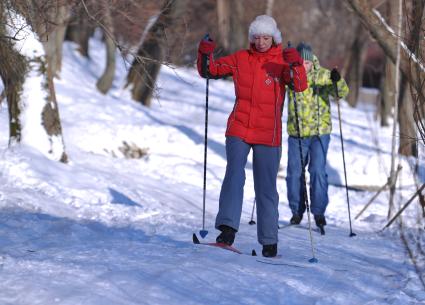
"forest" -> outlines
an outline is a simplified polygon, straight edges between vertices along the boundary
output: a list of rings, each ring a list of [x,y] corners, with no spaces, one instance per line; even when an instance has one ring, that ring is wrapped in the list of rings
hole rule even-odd
[[[21,166],[20,160],[36,173],[43,163],[52,171],[60,171],[71,180],[70,170],[80,161],[90,168],[90,156],[82,155],[76,141],[93,131],[93,140],[87,139],[80,143],[103,156],[128,160],[151,160],[155,147],[128,140],[133,126],[139,126],[143,132],[135,132],[139,139],[154,139],[157,135],[150,132],[148,121],[165,123],[200,143],[195,132],[189,132],[181,121],[168,121],[166,104],[173,94],[169,92],[178,80],[182,84],[174,90],[176,97],[184,99],[185,85],[202,81],[185,75],[195,68],[199,43],[207,33],[218,44],[213,56],[218,58],[249,47],[248,28],[256,16],[266,14],[275,19],[282,34],[282,47],[305,42],[311,45],[322,66],[339,71],[350,89],[343,108],[347,115],[341,122],[348,133],[344,137],[348,147],[348,179],[356,167],[356,149],[366,144],[371,155],[370,166],[380,167],[375,176],[363,180],[354,174],[353,181],[340,179],[335,185],[344,186],[348,195],[353,196],[354,206],[349,222],[353,222],[379,201],[382,213],[379,223],[383,230],[391,226],[390,239],[399,240],[421,283],[425,288],[425,148],[425,0],[269,0],[265,1],[243,0],[3,0],[0,5],[0,105],[4,115],[1,153],[4,159],[0,169],[5,180],[4,189],[0,189],[0,201],[8,197],[8,186],[18,179],[11,166]],[[117,121],[109,121],[111,132],[106,134],[97,119],[115,115],[109,100],[114,98],[119,107],[135,107],[137,115],[129,114],[127,122],[135,122],[125,128],[128,138],[94,148],[95,139],[105,139],[119,133],[126,119],[124,113],[119,112]],[[363,109],[368,109],[371,119],[364,117],[362,124],[369,124],[371,134],[362,143],[349,123],[360,121]],[[60,112],[76,99],[77,95],[88,103],[105,100],[105,108],[80,108],[76,102],[72,116]],[[137,193],[136,203],[154,195],[148,192],[156,186],[153,174],[136,180],[150,195]],[[199,108],[204,106],[203,89],[189,89],[184,106],[193,96],[199,99]],[[210,140],[209,149],[214,151],[213,164],[220,155],[217,149],[221,138]],[[55,193],[54,198],[58,198],[62,186],[46,186],[43,194]],[[53,216],[54,207],[43,208],[41,198],[34,208]],[[76,132],[73,120],[81,117],[87,123]],[[36,180],[51,183],[48,173],[40,172]],[[151,225],[161,228],[172,222],[154,220]],[[105,186],[107,196],[99,191],[99,198],[117,195]],[[218,94],[223,83],[218,82],[209,94]],[[87,75],[96,78],[90,92],[88,88]],[[65,57],[76,59],[70,67],[64,68]],[[38,154],[20,152],[19,148],[28,146]],[[82,213],[87,219],[96,218],[94,210]],[[179,174],[168,168],[164,171],[177,179]],[[202,156],[201,151],[194,162],[197,169]],[[148,165],[158,169],[162,168],[159,161]],[[249,202],[244,209],[248,216],[252,208]],[[199,181],[202,169],[192,175]],[[0,210],[6,209],[6,216],[11,203],[6,203]],[[72,45],[73,55],[63,55]],[[129,225],[130,220],[121,220],[119,225]],[[73,80],[72,87],[63,87],[69,80]],[[223,89],[223,100],[227,100],[227,89]],[[63,192],[72,197],[79,192]],[[103,62],[97,65],[99,51]],[[155,119],[151,118],[158,112],[163,113]],[[24,182],[25,187],[32,188],[31,183]],[[230,84],[230,79],[224,79],[223,84]],[[203,112],[194,121],[203,119]],[[171,145],[174,154],[180,151]],[[363,165],[365,177],[368,165]],[[338,195],[339,200],[344,201],[346,197]],[[202,135],[201,124],[196,127]],[[87,64],[87,71],[79,67]],[[68,217],[64,209],[61,217]],[[184,174],[191,176],[191,169]],[[79,187],[88,188],[91,183]],[[179,235],[185,229],[179,227]],[[360,300],[350,299],[353,304]],[[283,192],[280,201],[285,201]],[[206,210],[212,215],[214,210]]]

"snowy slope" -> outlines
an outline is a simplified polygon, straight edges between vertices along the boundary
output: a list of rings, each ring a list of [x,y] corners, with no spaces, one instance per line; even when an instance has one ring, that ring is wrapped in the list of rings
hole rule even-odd
[[[323,304],[425,304],[425,291],[394,229],[376,233],[386,222],[388,193],[383,193],[358,221],[353,221],[353,230],[358,236],[350,239],[345,193],[342,162],[336,107],[333,107],[334,128],[329,155],[330,202],[326,237],[313,232],[315,255],[319,261],[316,265],[308,262],[312,255],[306,220],[298,227],[291,227],[280,230],[279,252],[284,258],[273,261],[289,264],[277,266],[258,262],[255,258],[208,247],[192,245],[191,236],[202,227],[202,189],[205,83],[193,69],[163,67],[160,74],[158,98],[150,110],[132,101],[127,90],[122,90],[126,67],[121,61],[112,92],[105,96],[96,91],[95,83],[103,68],[104,56],[101,42],[92,40],[90,61],[80,57],[72,44],[65,44],[62,76],[56,86],[66,148],[71,161],[68,165],[51,161],[28,146],[7,150],[8,133],[7,109],[3,103],[0,115],[0,188],[0,304],[91,304]],[[390,164],[390,128],[378,130],[370,106],[351,110],[343,101],[342,108],[349,184],[359,186],[379,186],[385,183]],[[210,230],[205,240],[214,241],[217,232],[213,228],[221,182],[225,169],[224,132],[227,116],[233,105],[234,96],[232,83],[224,81],[210,81],[210,98],[206,229]],[[261,252],[256,239],[256,227],[248,225],[254,197],[251,167],[248,163],[244,208],[235,246],[248,254],[253,248]],[[287,161],[284,143],[279,184],[281,225],[287,224],[290,214],[286,198],[285,174]],[[119,149],[124,142],[148,149],[148,156],[141,159],[125,159]],[[413,192],[413,182],[408,163],[402,160],[402,198],[396,199],[402,202]],[[373,192],[349,191],[353,217],[372,196]],[[412,230],[416,229],[416,207],[411,205],[403,222]],[[374,141],[379,138],[378,152]],[[373,135],[372,130],[379,132],[378,136]]]

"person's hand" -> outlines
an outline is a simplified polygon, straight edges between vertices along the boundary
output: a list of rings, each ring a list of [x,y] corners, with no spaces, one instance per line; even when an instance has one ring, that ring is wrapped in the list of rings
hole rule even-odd
[[[208,34],[206,34],[199,44],[199,51],[203,54],[209,55],[210,54],[213,52],[216,46],[215,42],[210,38]]]
[[[335,83],[337,82],[341,79],[341,75],[340,74],[336,68],[334,68],[331,70],[330,79],[333,80],[331,81]]]
[[[300,55],[298,51],[294,48],[290,47],[283,49],[283,59],[288,63],[293,66],[298,66],[303,64],[303,60]]]

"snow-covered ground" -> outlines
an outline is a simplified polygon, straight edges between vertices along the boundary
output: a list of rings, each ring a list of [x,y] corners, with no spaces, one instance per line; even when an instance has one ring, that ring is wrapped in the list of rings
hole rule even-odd
[[[137,304],[368,304],[425,304],[425,290],[396,232],[397,223],[382,233],[376,233],[386,224],[388,191],[382,193],[358,220],[353,219],[374,192],[350,190],[350,199],[353,230],[358,236],[350,238],[341,151],[336,103],[333,107],[333,131],[329,154],[330,205],[327,212],[328,224],[325,237],[313,232],[315,255],[319,262],[315,265],[308,262],[312,255],[306,217],[301,226],[283,228],[279,234],[279,252],[283,258],[270,261],[281,266],[262,263],[258,259],[214,248],[192,245],[191,237],[202,228],[203,155],[205,83],[193,69],[162,67],[160,75],[158,96],[150,109],[130,100],[128,91],[122,89],[126,73],[124,64],[120,61],[113,90],[105,96],[96,91],[95,84],[104,64],[104,49],[100,42],[92,40],[90,60],[80,57],[73,44],[65,43],[63,69],[56,86],[65,143],[70,163],[64,164],[50,160],[28,145],[7,150],[8,136],[7,109],[4,102],[0,112],[0,244],[0,304],[68,304],[72,305]],[[391,128],[379,129],[373,118],[374,108],[364,105],[352,110],[342,101],[342,109],[348,180],[352,187],[382,186],[386,181],[390,166]],[[232,83],[224,81],[210,81],[209,135],[206,214],[207,241],[214,241],[217,232],[213,227],[225,165],[224,134],[227,116],[233,105],[234,96]],[[261,253],[261,248],[256,239],[256,227],[248,225],[254,197],[251,165],[248,164],[244,206],[240,228],[234,246],[247,254],[254,248]],[[285,136],[279,181],[281,226],[287,224],[290,214],[286,197],[285,175],[287,158]],[[408,199],[414,191],[413,175],[407,162],[401,159],[403,168],[396,198],[397,206]],[[140,159],[126,159],[119,150],[124,142],[148,150],[148,156]],[[424,225],[423,220],[417,225],[418,204],[414,203],[406,210],[403,224],[413,232]],[[417,241],[425,243],[423,235]]]

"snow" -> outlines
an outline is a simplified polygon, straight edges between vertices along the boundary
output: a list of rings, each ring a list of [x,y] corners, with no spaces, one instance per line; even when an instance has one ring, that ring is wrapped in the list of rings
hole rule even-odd
[[[70,162],[65,164],[51,160],[33,146],[25,144],[8,149],[8,132],[0,134],[0,304],[124,304],[344,304],[425,304],[425,292],[398,234],[397,223],[384,232],[377,233],[386,223],[388,191],[383,192],[357,221],[354,217],[375,192],[349,190],[353,230],[358,236],[350,238],[343,174],[342,158],[336,104],[333,104],[333,129],[328,160],[330,202],[327,213],[328,225],[325,237],[312,231],[317,264],[307,262],[312,256],[306,216],[300,227],[288,227],[280,230],[278,250],[283,259],[272,261],[291,264],[295,266],[262,264],[255,258],[209,247],[192,245],[191,236],[202,228],[202,206],[205,81],[199,77],[194,69],[162,67],[159,79],[159,97],[149,109],[131,100],[128,90],[122,89],[126,73],[121,57],[117,56],[118,69],[113,88],[106,96],[96,90],[96,80],[103,71],[104,48],[98,40],[91,40],[91,59],[82,58],[73,44],[65,43],[62,77],[55,82],[65,144]],[[342,100],[342,112],[349,185],[356,187],[378,187],[386,183],[390,162],[391,129],[381,129],[373,118],[375,109],[366,103],[353,110]],[[218,205],[219,192],[225,169],[224,134],[227,116],[234,103],[233,86],[229,81],[210,81],[209,138],[206,210],[207,241],[214,240],[217,232],[213,227]],[[254,248],[261,254],[261,248],[256,239],[256,227],[248,225],[254,197],[251,164],[248,163],[244,210],[234,247],[248,253]],[[396,200],[400,205],[414,193],[413,178],[410,168],[413,161],[401,159],[402,169]],[[280,225],[286,225],[290,216],[286,195],[285,177],[287,161],[285,135],[280,175],[278,182],[280,197]],[[416,201],[403,213],[403,223],[409,233],[416,234],[425,225]],[[126,159],[120,149],[124,142],[147,150],[148,156],[138,159]],[[7,108],[4,103],[0,113],[0,129],[8,131]],[[424,236],[413,235],[424,245]],[[420,165],[423,174],[423,158]]]
[[[22,15],[16,12],[9,8],[7,15],[7,21],[5,25],[8,36],[13,37],[14,45],[15,49],[24,56],[32,58],[39,56],[43,56],[45,52],[41,43],[38,37],[28,24],[25,19]]]
[[[48,98],[46,90],[42,89],[46,79],[36,70],[40,64],[36,63],[31,63],[32,68],[29,72],[23,85],[22,96],[22,100],[25,105],[22,107],[23,111],[21,115],[22,131],[22,139],[25,144],[41,150],[47,154],[50,149],[50,145],[48,137],[44,127],[42,125],[42,118],[41,114]],[[36,113],[41,115],[33,115]]]

